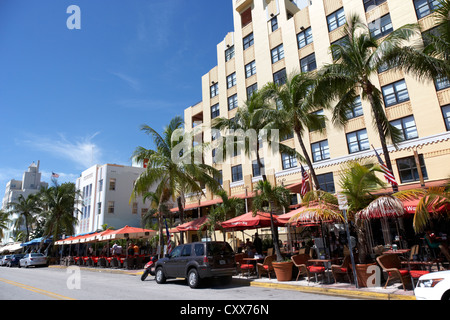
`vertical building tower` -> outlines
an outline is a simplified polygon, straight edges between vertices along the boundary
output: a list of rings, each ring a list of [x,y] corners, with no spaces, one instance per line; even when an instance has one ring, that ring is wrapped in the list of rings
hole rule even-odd
[[[251,94],[269,82],[283,83],[289,74],[303,72],[314,72],[325,64],[333,63],[329,45],[339,42],[342,37],[342,29],[350,14],[356,13],[366,22],[374,36],[382,38],[397,28],[410,23],[419,23],[425,33],[434,27],[432,10],[437,2],[417,0],[323,0],[301,1],[277,0],[231,0],[233,4],[234,31],[227,34],[222,42],[217,45],[217,65],[202,77],[202,101],[184,110],[185,128],[189,131],[202,124],[202,140],[209,143],[214,139],[209,131],[213,119],[219,117],[233,118],[238,107],[242,106]],[[391,122],[402,131],[404,138],[398,149],[389,148],[395,177],[401,188],[437,185],[450,176],[450,113],[450,83],[446,78],[434,82],[421,81],[400,71],[380,69],[378,73],[372,80],[383,93],[386,115]],[[339,171],[346,162],[356,159],[377,162],[371,144],[381,153],[381,144],[374,126],[369,102],[358,98],[350,120],[343,128],[336,128],[327,120],[324,132],[306,132],[305,141],[322,189],[331,192],[338,191]],[[256,157],[244,163],[237,158],[233,163],[214,163],[212,155],[205,155],[205,161],[221,171],[220,181],[230,195],[247,196],[253,191],[253,186],[261,174],[254,162]],[[264,158],[266,174],[271,182],[291,187],[296,192],[295,185],[301,182],[300,165],[295,159],[283,154],[273,154]],[[286,137],[282,142],[301,152],[296,136]],[[315,110],[331,119],[331,111]],[[213,195],[208,193],[205,200],[212,200]],[[195,204],[199,200],[194,197],[190,201]]]
[[[80,192],[79,202],[76,207],[76,213],[78,220],[78,224],[76,227],[76,234],[82,234],[96,231],[102,229],[102,225],[105,224],[116,229],[126,226],[141,227],[141,217],[148,211],[150,204],[149,202],[144,203],[142,197],[137,197],[132,203],[130,200],[134,184],[138,177],[146,169],[139,167],[134,167],[111,164],[96,165],[82,172],[76,183],[76,189]]]
[[[19,195],[23,195],[23,197],[27,197],[31,194],[37,193],[40,189],[48,187],[48,183],[41,181],[41,174],[39,171],[40,160],[37,164],[33,162],[24,173],[21,180],[11,180],[7,183],[6,187],[5,194],[2,201],[2,207],[5,212],[7,207],[8,203],[12,203],[18,200]],[[17,214],[11,214],[10,218],[11,222],[10,222],[7,230],[4,230],[4,236],[2,240],[3,243],[8,243],[13,235],[13,227],[14,223],[17,218]]]

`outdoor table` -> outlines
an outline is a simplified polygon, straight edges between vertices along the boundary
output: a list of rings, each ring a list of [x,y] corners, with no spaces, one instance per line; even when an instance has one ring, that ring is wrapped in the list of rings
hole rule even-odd
[[[384,251],[383,254],[403,254],[407,253],[411,251],[411,249],[400,249],[394,250],[390,249],[392,250]]]

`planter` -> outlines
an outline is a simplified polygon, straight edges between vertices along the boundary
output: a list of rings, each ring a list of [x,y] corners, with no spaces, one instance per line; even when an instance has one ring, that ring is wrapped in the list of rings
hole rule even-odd
[[[289,262],[272,262],[272,265],[278,281],[291,281],[292,279],[293,262],[291,261],[287,261]]]
[[[369,264],[356,264],[356,274],[358,281],[358,287],[362,288],[363,287],[367,287],[367,281],[369,277],[373,275],[372,273],[368,273],[367,270],[370,266],[372,266],[376,265],[376,263],[373,263]]]

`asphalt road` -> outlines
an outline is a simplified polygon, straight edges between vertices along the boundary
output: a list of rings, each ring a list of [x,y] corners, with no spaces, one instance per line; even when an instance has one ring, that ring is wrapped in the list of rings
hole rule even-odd
[[[327,300],[351,300],[347,298],[305,293],[294,291],[247,286],[233,282],[225,286],[215,281],[211,281],[198,289],[190,289],[184,280],[177,279],[169,280],[163,285],[158,285],[150,275],[143,283],[137,275],[86,271],[78,268],[70,269],[46,268],[12,268],[0,267],[0,300],[7,300],[125,300],[157,300],[152,303],[165,305],[166,301],[177,302],[170,312],[183,314],[183,311],[193,316],[192,312],[201,312],[193,306],[207,305],[212,306],[212,301],[229,301],[222,308],[221,312],[225,312],[225,306],[228,306],[227,312],[238,312],[262,313],[266,311],[265,306],[271,306],[273,301],[279,301],[306,300],[310,301]],[[235,307],[236,303],[245,305],[247,309],[240,307]]]

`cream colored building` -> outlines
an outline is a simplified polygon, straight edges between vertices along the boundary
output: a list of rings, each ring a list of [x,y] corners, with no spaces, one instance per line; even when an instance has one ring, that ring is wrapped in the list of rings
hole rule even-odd
[[[434,1],[398,0],[323,0],[301,1],[277,0],[232,0],[234,28],[217,47],[217,65],[202,77],[202,102],[185,109],[185,127],[189,130],[202,123],[204,142],[211,142],[210,125],[215,116],[233,118],[238,106],[242,106],[252,89],[262,88],[267,82],[282,81],[284,76],[301,70],[311,71],[333,61],[329,48],[331,43],[339,40],[345,19],[353,12],[365,18],[375,34],[381,37],[404,24],[419,22],[425,31],[433,27],[433,16],[428,14]],[[425,185],[436,185],[450,176],[450,82],[442,81],[438,84],[419,81],[412,76],[388,70],[371,79],[384,93],[387,117],[403,130],[405,138],[397,150],[390,148],[394,174],[401,188],[421,185],[414,156],[415,149],[422,164]],[[323,189],[334,192],[339,190],[339,172],[343,164],[354,158],[376,162],[371,144],[382,154],[379,138],[374,128],[369,104],[363,100],[360,108],[355,111],[354,116],[344,128],[336,128],[328,120],[325,133],[309,132],[304,139]],[[253,177],[252,162],[247,160],[239,170],[240,156],[234,164],[215,164],[216,168],[222,171],[222,184],[230,195],[249,196],[253,190],[254,184],[260,177]],[[264,159],[268,179],[273,183],[293,186],[301,182],[300,165],[287,159],[283,162],[280,153]],[[201,202],[210,203],[215,197],[208,192],[206,198],[192,197],[188,205],[193,208],[202,206]],[[301,152],[296,136],[283,142]],[[205,161],[212,165],[212,156],[206,152]],[[324,112],[331,119],[329,111]]]

